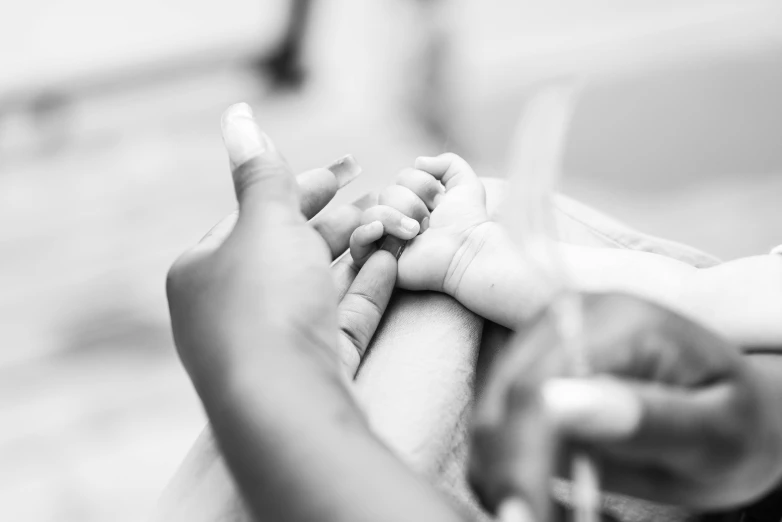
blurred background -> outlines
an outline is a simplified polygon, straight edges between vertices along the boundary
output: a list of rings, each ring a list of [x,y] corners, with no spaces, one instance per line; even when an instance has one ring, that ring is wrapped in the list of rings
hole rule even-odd
[[[482,175],[504,176],[512,131],[531,92],[542,79],[588,73],[592,79],[578,103],[565,157],[565,192],[613,214],[644,231],[690,243],[723,258],[765,253],[782,239],[782,4],[758,0],[317,0],[137,0],[133,2],[31,0],[0,6],[0,455],[0,519],[46,522],[143,520],[206,420],[177,361],[167,322],[164,280],[169,263],[235,206],[220,135],[219,114],[231,102],[246,101],[297,171],[323,165],[350,151],[366,170],[339,198],[344,202],[386,184],[418,155],[452,151],[464,155]]]

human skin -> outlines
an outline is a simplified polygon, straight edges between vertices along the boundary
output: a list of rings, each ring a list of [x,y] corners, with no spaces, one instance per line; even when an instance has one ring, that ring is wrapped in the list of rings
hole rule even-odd
[[[367,359],[359,374],[358,380],[368,396],[373,398],[367,403],[368,416],[375,419],[372,423],[383,438],[412,464],[424,470],[438,468],[434,463],[448,461],[449,446],[432,443],[438,438],[428,437],[427,426],[417,426],[415,430],[405,430],[405,423],[415,419],[437,419],[441,416],[459,420],[455,428],[463,429],[463,412],[469,400],[469,393],[465,399],[464,389],[469,388],[472,377],[470,372],[456,372],[449,377],[444,368],[441,374],[436,373],[442,366],[444,351],[427,348],[433,346],[446,346],[446,341],[453,345],[453,340],[449,341],[452,328],[466,320],[480,323],[480,319],[470,319],[470,314],[466,314],[463,307],[453,304],[453,299],[439,295],[437,299],[428,301],[426,306],[414,308],[415,298],[400,298],[398,309],[393,302],[389,309],[387,322],[393,326],[379,333],[371,352],[374,356]],[[207,430],[196,444],[191,455],[181,469],[178,477],[202,470],[209,470],[203,477],[212,477],[215,487],[210,491],[226,491],[225,509],[216,508],[214,517],[227,516],[223,513],[236,513],[241,505],[219,456]],[[452,314],[450,320],[434,321],[434,328],[428,331],[430,335],[418,328],[407,328],[406,321],[392,321],[399,312],[403,315],[405,310],[412,311],[414,316],[424,322],[429,315],[437,316],[437,309]],[[429,406],[421,391],[426,389],[426,379],[431,379],[433,375],[439,375],[443,390],[453,389],[453,398],[450,402],[444,399]],[[468,335],[462,349],[453,351],[463,354],[464,361],[474,360],[478,345],[472,341],[473,337]],[[396,359],[393,350],[393,338],[398,335],[411,350],[401,353]],[[438,451],[422,452],[419,448],[439,446]],[[179,488],[180,493],[197,490],[196,486]],[[407,436],[395,443],[395,436],[408,431]],[[396,375],[402,380],[393,378],[381,379],[377,375]],[[360,378],[365,370],[377,379]],[[420,369],[419,373],[402,371],[410,367]],[[419,390],[412,394],[403,392],[407,382],[408,390]],[[206,514],[208,510],[194,509],[199,515]],[[458,361],[451,368],[465,368]],[[169,491],[177,491],[175,479]],[[589,244],[595,246],[595,238],[591,236]],[[399,401],[408,407],[397,406],[394,401]],[[445,481],[445,488],[452,487],[451,482]],[[410,431],[417,433],[418,437],[409,435]],[[417,415],[411,405],[420,410]],[[219,520],[219,518],[206,518],[202,520]],[[188,503],[179,503],[180,507]]]
[[[328,270],[327,244],[304,219],[292,175],[267,138],[259,133],[245,107],[229,109],[223,131],[231,163],[240,210],[234,227],[222,237],[215,232],[180,258],[170,269],[167,286],[174,338],[181,358],[207,411],[219,449],[250,513],[260,519],[287,520],[460,520],[458,511],[381,443],[370,428],[348,385],[357,359],[343,357],[341,338],[346,337],[360,358],[393,286],[392,277],[386,294],[371,285],[387,274],[395,275],[395,259],[386,252],[376,252],[357,275],[337,307],[339,293]],[[345,328],[356,315],[370,317],[369,326],[346,335]],[[220,480],[220,470],[207,455],[205,481]],[[221,504],[211,514],[231,517],[237,513]],[[342,313],[347,297],[352,297],[348,315]],[[268,244],[278,249],[273,257],[268,255]],[[244,140],[248,127],[255,139]],[[373,305],[361,311],[357,303]]]
[[[711,328],[739,346],[778,346],[782,344],[782,256],[754,256],[723,263],[709,268],[697,268],[671,258],[651,253],[628,250],[595,248],[561,243],[560,248],[568,268],[574,288],[586,292],[625,292],[653,301],[694,319]],[[511,246],[504,230],[494,223],[487,223],[464,243],[462,261],[465,265],[457,284],[447,289],[470,309],[505,326],[511,327],[528,319],[538,305],[534,270],[526,270]]]
[[[467,427],[474,386],[476,364],[484,321],[449,296],[441,293],[413,292],[397,289],[372,340],[368,355],[358,370],[355,386],[356,395],[375,433],[413,469],[422,474],[475,517],[486,516],[477,503],[466,482],[467,449]],[[161,497],[153,513],[153,520],[207,522],[251,520],[250,515],[235,485],[208,424],[195,442]],[[560,216],[562,230],[570,241],[596,247],[615,247],[604,234],[584,225],[597,219],[593,210],[567,202]],[[483,179],[486,190],[488,212],[492,216],[499,208],[504,190],[503,180]],[[327,201],[335,189],[312,183],[312,176],[299,176],[299,184],[304,194],[321,195],[313,199]],[[347,262],[334,266],[337,287],[345,290],[356,273]],[[500,349],[491,336],[485,339],[483,350],[489,353]],[[331,243],[340,244],[338,229],[320,227],[332,231]],[[347,245],[347,237],[343,230],[341,244]],[[479,371],[478,379],[485,378],[485,371]]]
[[[590,377],[572,377],[569,356],[559,343],[554,320],[545,313],[532,322],[511,347],[497,358],[475,409],[471,475],[486,505],[496,505],[503,495],[511,494],[523,464],[512,457],[521,438],[507,420],[523,415],[528,406],[527,394],[540,394],[547,417],[567,439],[594,454],[601,466],[602,485],[609,491],[706,510],[716,510],[746,504],[775,486],[782,476],[782,357],[770,354],[742,355],[732,343],[676,312],[631,295],[606,293],[583,295],[585,319],[584,355],[594,375]]]
[[[545,279],[536,265],[520,254],[504,228],[490,216],[483,183],[467,162],[456,154],[446,153],[435,157],[420,157],[415,160],[415,167],[403,170],[394,184],[380,192],[379,204],[366,210],[362,216],[362,224],[395,214],[395,221],[411,218],[420,223],[421,234],[411,239],[399,260],[398,286],[406,289],[445,292],[479,315],[510,329],[522,324],[548,299]],[[573,288],[580,291],[612,291],[625,292],[653,301],[691,317],[714,329],[738,345],[782,345],[782,256],[754,256],[700,268],[664,255],[621,248],[608,249],[569,243],[557,243],[549,248],[559,250]],[[357,263],[366,257],[367,251],[350,246]]]

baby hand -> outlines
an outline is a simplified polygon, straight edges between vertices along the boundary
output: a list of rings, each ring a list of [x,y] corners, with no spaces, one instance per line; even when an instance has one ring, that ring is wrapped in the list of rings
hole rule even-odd
[[[376,248],[374,243],[386,233],[409,242],[399,260],[397,282],[400,287],[412,290],[436,290],[455,295],[460,278],[480,248],[483,225],[489,222],[483,184],[467,162],[455,154],[447,153],[436,157],[420,157],[416,159],[415,168],[402,170],[395,185],[387,187],[380,195],[378,205],[366,210],[362,218],[362,226],[356,229],[351,239],[351,254],[359,266]]]

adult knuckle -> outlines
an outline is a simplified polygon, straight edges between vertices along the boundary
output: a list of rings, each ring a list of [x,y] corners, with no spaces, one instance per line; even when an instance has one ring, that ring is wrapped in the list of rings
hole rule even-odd
[[[509,383],[507,389],[506,399],[508,407],[513,409],[526,407],[538,400],[538,387],[529,382],[525,379],[516,378]]]
[[[357,369],[361,359],[361,354],[355,345],[351,340],[346,338],[346,342],[342,342],[338,343],[338,356],[345,366],[353,371]]]
[[[355,312],[348,312],[343,314],[339,324],[339,330],[343,337],[355,348],[357,352],[362,353],[370,340],[366,329],[358,318]]]
[[[180,290],[184,284],[184,280],[188,278],[189,266],[190,265],[187,252],[185,252],[176,259],[169,268],[166,277],[166,286],[167,294],[170,296]]]
[[[274,181],[276,185],[288,190],[299,190],[297,180],[289,171],[285,165],[278,163],[262,163],[251,160],[239,167],[234,174],[234,179],[237,193],[241,193],[246,192],[257,185],[264,184]]]
[[[383,314],[383,309],[376,296],[360,290],[352,290],[346,297],[347,303],[343,302],[345,305],[345,311],[353,314],[354,319],[360,319],[362,323],[367,320],[370,316],[379,316]]]

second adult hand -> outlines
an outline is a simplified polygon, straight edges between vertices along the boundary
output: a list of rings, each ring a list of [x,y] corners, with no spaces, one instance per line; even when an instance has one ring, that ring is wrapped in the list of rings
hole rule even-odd
[[[566,135],[579,86],[575,82],[545,84],[529,102],[511,145],[514,153],[511,163],[511,186],[508,198],[512,203],[505,206],[504,218],[509,235],[519,247],[529,268],[533,269],[542,286],[540,306],[547,304],[557,327],[560,342],[570,361],[573,374],[581,376],[590,373],[583,344],[583,319],[581,298],[572,288],[568,271],[556,240],[556,229],[553,212],[553,199],[560,171]],[[571,461],[571,477],[573,484],[572,502],[575,522],[599,522],[600,487],[597,464],[584,452],[576,452]],[[502,500],[498,512],[501,522],[529,522],[530,511],[523,509],[524,499],[511,497]]]

